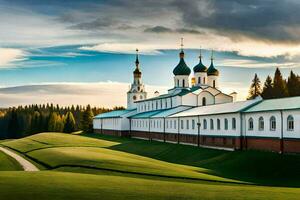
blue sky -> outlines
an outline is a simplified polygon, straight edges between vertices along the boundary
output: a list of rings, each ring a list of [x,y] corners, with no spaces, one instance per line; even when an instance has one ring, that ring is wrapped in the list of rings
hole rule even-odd
[[[88,83],[103,83],[109,92],[112,87],[105,83],[115,82],[123,84],[126,88],[132,79],[132,71],[134,67],[135,48],[140,48],[140,60],[145,84],[152,88],[167,88],[172,86],[173,80],[172,70],[178,61],[178,51],[180,38],[184,36],[184,47],[186,54],[186,61],[190,68],[197,64],[200,45],[203,50],[203,63],[209,67],[211,49],[215,51],[215,64],[220,71],[221,89],[227,92],[236,91],[240,94],[238,99],[244,99],[251,80],[256,72],[263,82],[268,74],[273,75],[276,67],[280,67],[286,77],[290,70],[300,73],[299,59],[300,51],[300,15],[297,11],[300,7],[300,3],[294,0],[274,1],[263,1],[257,0],[249,2],[234,0],[217,1],[211,0],[190,1],[186,2],[178,0],[154,1],[129,1],[123,0],[101,1],[97,0],[81,1],[40,1],[34,0],[26,1],[18,0],[10,1],[0,0],[0,65],[0,86],[5,87],[28,85],[40,85],[57,84],[64,88],[64,84],[79,83],[89,87]],[[2,106],[12,105],[8,97],[6,102]],[[109,102],[99,102],[105,106],[111,106]],[[11,102],[18,104],[25,104],[16,100]],[[47,85],[43,88],[47,92]],[[36,96],[33,90],[31,95]],[[86,104],[83,99],[80,103]],[[123,100],[117,103],[124,104]]]

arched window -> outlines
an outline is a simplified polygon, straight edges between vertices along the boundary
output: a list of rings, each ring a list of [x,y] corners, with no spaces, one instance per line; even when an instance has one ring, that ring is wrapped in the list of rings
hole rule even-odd
[[[213,80],[213,86],[215,89],[215,80]]]
[[[184,129],[184,122],[185,121],[181,120],[181,129]]]
[[[236,118],[232,118],[232,129],[235,130],[236,128]]]
[[[271,131],[275,131],[276,129],[276,119],[273,115],[270,119],[270,129]]]
[[[198,84],[201,84],[201,77],[198,77]]]
[[[287,119],[287,130],[289,131],[293,131],[294,129],[294,119],[292,115],[289,115]]]
[[[207,122],[205,118],[203,121],[203,129],[207,129]]]
[[[206,98],[204,96],[202,99],[202,106],[206,106]]]
[[[177,87],[179,87],[179,80],[177,80]]]
[[[217,119],[217,129],[220,130],[221,122],[220,124],[220,119]]]
[[[186,120],[186,129],[189,129],[189,120]]]
[[[185,87],[185,80],[183,78],[182,83],[182,87]]]
[[[176,120],[174,120],[174,129],[176,129]]]
[[[195,120],[193,118],[192,123],[192,129],[195,129]]]
[[[210,119],[210,129],[213,130],[214,128],[214,124],[213,119]]]
[[[226,117],[224,120],[224,129],[227,130],[228,130],[228,119]]]
[[[250,118],[248,121],[248,130],[253,130],[254,126],[253,122],[253,118]]]
[[[203,80],[203,84],[206,84],[206,80],[204,76]]]
[[[264,129],[264,121],[263,117],[259,117],[259,123],[258,121],[259,125],[258,123],[259,129],[261,131],[265,130]]]

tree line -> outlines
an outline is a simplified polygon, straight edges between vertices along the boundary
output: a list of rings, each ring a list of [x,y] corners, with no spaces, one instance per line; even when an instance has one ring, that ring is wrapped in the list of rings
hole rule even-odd
[[[61,107],[58,105],[54,106],[53,104],[46,104],[42,105],[34,105],[14,107],[9,108],[5,109],[0,109],[0,139],[9,138],[19,138],[38,133],[43,132],[62,132],[69,133],[81,130],[85,132],[93,132],[93,118],[95,115],[113,110],[117,110],[124,109],[123,107],[116,107],[112,109],[92,107],[90,105],[84,106],[77,105],[77,106],[72,105],[71,107]]]
[[[300,96],[300,76],[291,71],[287,79],[284,79],[280,70],[277,68],[274,75],[273,80],[271,76],[267,76],[267,77],[262,87],[261,82],[257,75],[258,74],[255,74],[249,89],[249,94],[247,99],[253,99],[257,97],[257,96],[261,96],[264,99],[270,99],[287,97]]]

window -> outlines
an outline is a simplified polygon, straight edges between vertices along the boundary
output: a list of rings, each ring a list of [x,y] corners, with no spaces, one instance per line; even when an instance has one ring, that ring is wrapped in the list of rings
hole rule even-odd
[[[179,87],[179,80],[177,80],[177,87]]]
[[[236,118],[232,118],[232,129],[235,130],[236,128]]]
[[[204,96],[202,99],[202,106],[206,106],[206,98]]]
[[[227,130],[228,130],[228,119],[226,117],[224,120],[224,129]]]
[[[195,120],[192,120],[192,129],[195,129]]]
[[[203,121],[203,128],[206,129],[207,129],[207,122],[205,118]]]
[[[207,83],[206,82],[205,76],[203,79],[203,84]]]
[[[259,130],[262,131],[264,130],[264,121],[263,117],[259,117]]]
[[[270,119],[270,129],[271,131],[275,131],[276,129],[276,119],[273,115]]]
[[[158,101],[156,101],[156,109],[158,109]]]
[[[174,120],[174,128],[175,130],[177,125],[176,124],[176,120]]]
[[[172,119],[170,122],[170,127],[172,130]]]
[[[219,131],[221,126],[220,119],[217,119],[217,128]]]
[[[253,118],[250,118],[248,121],[248,130],[253,130],[254,126],[253,122]]]
[[[287,130],[289,131],[293,131],[294,129],[294,119],[292,115],[289,115],[287,119]]]
[[[213,119],[210,119],[210,129],[213,130],[214,128],[214,126]]]
[[[184,123],[182,119],[181,121],[181,129],[185,128],[184,127]]]
[[[189,120],[186,120],[186,129],[189,129]]]
[[[213,80],[213,86],[215,89],[216,84],[215,80]]]
[[[168,130],[168,124],[169,124],[167,119],[166,123],[166,127]]]
[[[185,87],[185,80],[183,78],[182,83],[182,87]]]
[[[198,77],[198,84],[201,84],[201,77]]]

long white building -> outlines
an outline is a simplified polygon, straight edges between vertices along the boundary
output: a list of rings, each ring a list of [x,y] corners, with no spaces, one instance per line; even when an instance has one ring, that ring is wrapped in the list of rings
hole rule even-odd
[[[226,94],[220,90],[218,81],[220,74],[218,70],[214,65],[212,57],[209,68],[202,64],[202,58],[200,54],[199,58],[199,62],[193,69],[193,74],[192,83],[189,82],[191,73],[191,69],[186,64],[184,58],[184,52],[181,48],[179,55],[179,64],[173,69],[174,79],[174,87],[168,90],[167,94],[159,95],[148,99],[142,79],[142,73],[139,64],[138,54],[136,57],[136,66],[133,73],[134,79],[130,89],[127,94],[127,109],[109,112],[98,115],[94,118],[94,129],[96,133],[124,136],[169,142],[196,145],[200,146],[227,149],[253,149],[266,150],[280,152],[300,152],[300,97],[296,97],[268,100],[264,100],[260,97],[253,100],[241,101],[236,101],[236,93]]]

